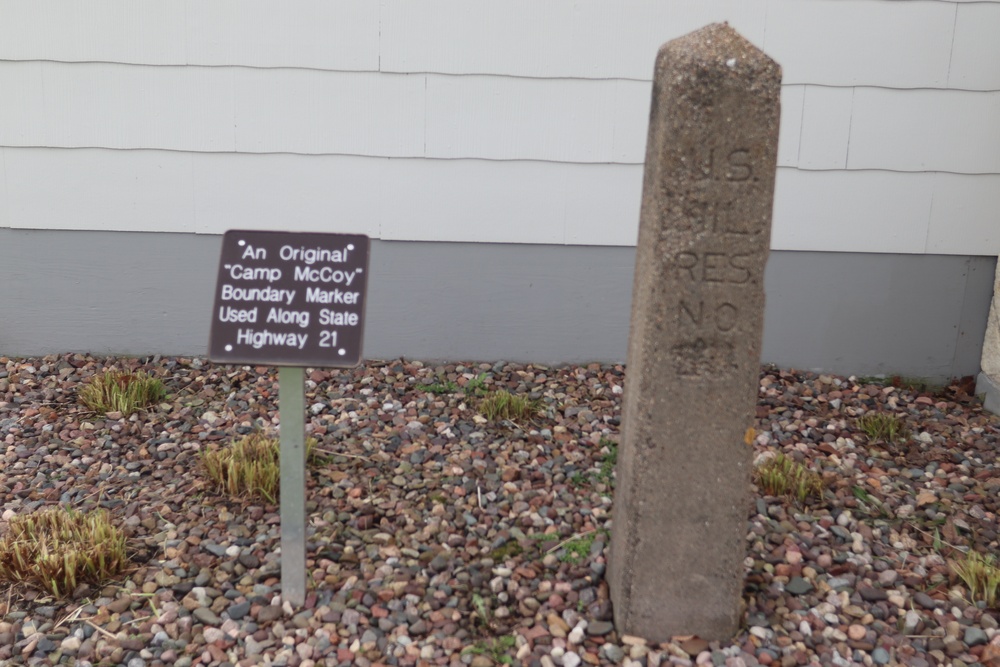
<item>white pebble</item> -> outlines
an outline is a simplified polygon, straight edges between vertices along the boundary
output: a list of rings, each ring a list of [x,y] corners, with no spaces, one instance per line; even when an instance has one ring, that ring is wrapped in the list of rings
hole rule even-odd
[[[203,631],[204,640],[208,643],[213,643],[221,640],[225,638],[225,633],[221,629],[209,627],[205,627]]]

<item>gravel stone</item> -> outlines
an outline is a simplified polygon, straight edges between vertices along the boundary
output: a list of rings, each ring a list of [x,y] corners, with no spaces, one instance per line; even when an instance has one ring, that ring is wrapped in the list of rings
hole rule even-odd
[[[198,607],[192,611],[192,615],[200,622],[204,624],[213,626],[220,625],[222,621],[209,607]]]
[[[227,613],[232,620],[240,620],[244,618],[250,610],[251,605],[249,601],[243,601],[245,602],[235,603],[229,606]]]
[[[794,595],[803,595],[813,591],[813,585],[808,581],[800,577],[795,577],[789,581],[785,588],[786,591]]]
[[[966,646],[971,647],[977,646],[985,644],[989,641],[989,637],[982,629],[975,627],[969,627],[965,630],[963,642]]]

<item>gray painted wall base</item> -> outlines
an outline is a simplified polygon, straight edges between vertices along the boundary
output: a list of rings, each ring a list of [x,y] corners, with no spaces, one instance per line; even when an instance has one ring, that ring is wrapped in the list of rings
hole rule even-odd
[[[625,360],[635,253],[634,248],[373,241],[364,355],[368,358],[535,361],[543,364]],[[977,373],[993,284],[996,257],[798,252],[772,251],[765,278],[767,301],[762,360],[782,366],[850,374],[901,374],[938,380]],[[221,236],[119,232],[0,230],[0,355],[23,356],[79,351],[101,354],[205,354]]]
[[[1000,415],[1000,383],[983,372],[980,372],[977,378],[976,389],[977,395],[982,396],[984,409],[997,415]]]

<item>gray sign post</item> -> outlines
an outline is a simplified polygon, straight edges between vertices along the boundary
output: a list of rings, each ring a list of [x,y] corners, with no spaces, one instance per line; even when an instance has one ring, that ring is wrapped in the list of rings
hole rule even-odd
[[[248,231],[230,230],[224,235],[210,332],[209,359],[223,363],[279,366],[281,559],[282,597],[295,607],[304,605],[306,588],[305,561],[305,496],[304,367],[353,367],[361,361],[370,239],[363,235]]]

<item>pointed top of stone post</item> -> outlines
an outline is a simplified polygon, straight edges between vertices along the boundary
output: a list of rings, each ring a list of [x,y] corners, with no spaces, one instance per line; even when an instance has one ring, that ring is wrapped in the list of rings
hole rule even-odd
[[[658,53],[654,80],[658,80],[668,64],[679,74],[676,83],[687,80],[688,84],[701,82],[715,86],[725,85],[725,80],[742,81],[740,88],[755,90],[769,86],[780,87],[781,69],[778,64],[726,23],[714,23],[663,44]],[[717,75],[706,78],[711,72]]]
[[[776,72],[780,72],[780,66],[763,52],[746,39],[726,22],[707,25],[700,29],[665,43],[660,47],[660,52],[667,51],[676,52],[676,56],[684,61],[723,65],[731,69],[739,65],[748,65],[754,67],[774,68]]]

